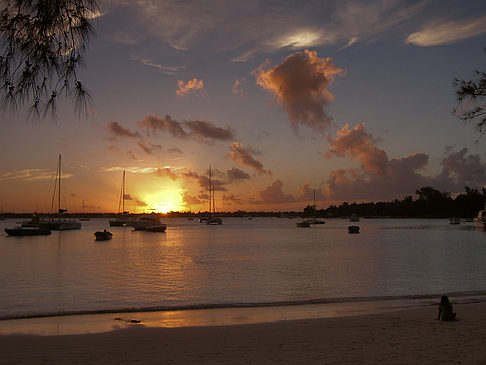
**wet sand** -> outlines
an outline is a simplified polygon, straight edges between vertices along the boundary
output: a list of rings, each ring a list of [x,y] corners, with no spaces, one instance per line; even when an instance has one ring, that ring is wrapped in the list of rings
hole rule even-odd
[[[126,363],[159,364],[171,363],[178,364],[337,364],[355,363],[420,364],[451,363],[474,364],[486,363],[486,352],[482,349],[486,338],[486,303],[466,303],[456,304],[452,301],[459,320],[451,322],[436,321],[437,307],[430,305],[381,313],[314,319],[310,318],[251,324],[177,327],[152,327],[120,321],[119,329],[101,333],[44,336],[19,334],[0,335],[1,364],[115,364]]]

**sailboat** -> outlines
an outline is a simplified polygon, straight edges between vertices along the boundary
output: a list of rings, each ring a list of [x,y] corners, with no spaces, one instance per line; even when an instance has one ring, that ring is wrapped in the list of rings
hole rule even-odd
[[[322,220],[317,219],[316,215],[312,218],[310,218],[305,221],[309,223],[310,224],[325,224],[326,222]],[[316,206],[315,195],[315,188],[314,190],[314,204],[313,206],[315,211]]]
[[[79,217],[79,221],[90,221],[90,218],[87,217],[85,211],[84,199],[82,202],[82,212],[83,215],[80,219]]]
[[[121,213],[119,213],[118,217],[114,219],[109,221],[109,225],[111,226],[115,226],[122,227],[131,226],[133,222],[133,218],[129,217],[129,212],[125,210],[125,186],[126,182],[125,177],[126,174],[124,169],[123,173],[121,190],[119,204],[119,208],[118,208]]]
[[[210,215],[205,222],[208,225],[221,225],[223,222],[222,218],[218,217],[215,216],[215,201],[214,186],[212,182],[212,178],[211,165],[209,167],[209,209]]]
[[[48,220],[40,222],[39,225],[40,228],[45,228],[51,230],[66,230],[81,229],[81,223],[73,219],[63,218],[62,214],[68,211],[65,209],[61,209],[61,178],[62,180],[61,171],[62,166],[61,159],[61,154],[59,155],[58,166],[56,176],[56,182],[51,205],[51,212],[53,208],[56,195],[56,186],[57,188],[57,209],[58,207],[57,217],[50,216]]]

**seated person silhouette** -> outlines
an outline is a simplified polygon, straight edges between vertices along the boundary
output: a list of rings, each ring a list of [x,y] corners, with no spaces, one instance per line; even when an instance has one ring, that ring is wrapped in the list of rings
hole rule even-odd
[[[445,321],[450,321],[455,320],[456,315],[453,311],[452,305],[450,303],[448,297],[444,295],[441,299],[441,302],[439,306],[438,320]]]

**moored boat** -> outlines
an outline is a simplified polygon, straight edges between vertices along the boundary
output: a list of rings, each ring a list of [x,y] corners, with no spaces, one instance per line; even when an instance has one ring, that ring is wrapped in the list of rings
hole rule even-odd
[[[356,225],[350,225],[352,226],[348,226],[348,233],[359,233],[360,229],[360,227]]]
[[[296,225],[298,227],[310,227],[310,223],[307,221],[300,221],[302,222],[297,222]]]
[[[119,213],[115,219],[109,220],[109,224],[112,228],[113,226],[117,227],[123,227],[132,226],[134,219],[129,216],[129,212],[125,210],[125,198],[126,194],[125,187],[126,183],[125,174],[126,176],[125,170],[123,172],[121,192],[120,193],[119,205],[118,209],[120,213]]]
[[[94,233],[95,238],[97,241],[101,241],[108,240],[112,239],[113,235],[113,234],[105,229],[105,230],[102,231],[98,231]]]
[[[145,229],[146,231],[151,232],[165,232],[166,228],[166,225],[164,224],[157,224],[159,225],[150,226]]]
[[[357,214],[353,214],[349,217],[349,221],[352,222],[359,222],[360,220],[359,216],[355,215]]]
[[[323,224],[327,223],[326,222],[322,220],[320,220],[316,218],[308,218],[310,219],[306,219],[306,223],[307,222],[312,225]]]
[[[221,225],[223,222],[222,218],[216,217],[211,217],[207,219],[205,223],[208,225]]]
[[[455,225],[460,224],[460,218],[454,217],[450,218],[449,219],[449,224]]]
[[[62,166],[61,161],[61,155],[59,155],[58,165],[56,177],[57,194],[56,193],[56,189],[54,189],[54,195],[53,193],[52,203],[54,203],[56,195],[57,195],[57,216],[50,216],[48,220],[39,222],[38,227],[50,230],[72,230],[81,228],[81,223],[76,220],[68,218],[63,218],[63,213],[67,212],[67,209],[61,209],[61,180],[62,182],[61,169]],[[52,213],[53,204],[51,206],[51,211]]]
[[[47,229],[43,228],[35,227],[17,227],[13,228],[5,228],[5,232],[6,232],[8,236],[25,236],[44,235],[50,235],[51,231]]]
[[[486,230],[486,210],[481,210],[480,212],[479,210],[477,217],[474,218],[474,226],[477,228],[481,229]]]
[[[143,230],[152,229],[153,232],[155,229],[159,229],[159,231],[165,231],[166,227],[166,225],[162,223],[161,222],[159,217],[155,215],[147,215],[141,217],[134,221],[133,220],[132,226],[134,230]]]

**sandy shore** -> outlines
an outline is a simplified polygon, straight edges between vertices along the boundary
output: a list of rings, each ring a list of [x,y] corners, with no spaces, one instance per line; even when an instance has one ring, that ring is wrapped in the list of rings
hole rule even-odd
[[[344,317],[294,320],[255,324],[166,328],[146,327],[142,325],[131,325],[121,329],[104,333],[54,336],[12,335],[0,335],[1,364],[111,364],[130,363],[153,364],[310,364],[339,364],[354,363],[377,364],[486,364],[486,352],[483,347],[486,340],[486,303],[454,304],[454,309],[458,314],[458,320],[453,322],[440,322],[436,320],[437,308],[432,306],[383,313]]]

